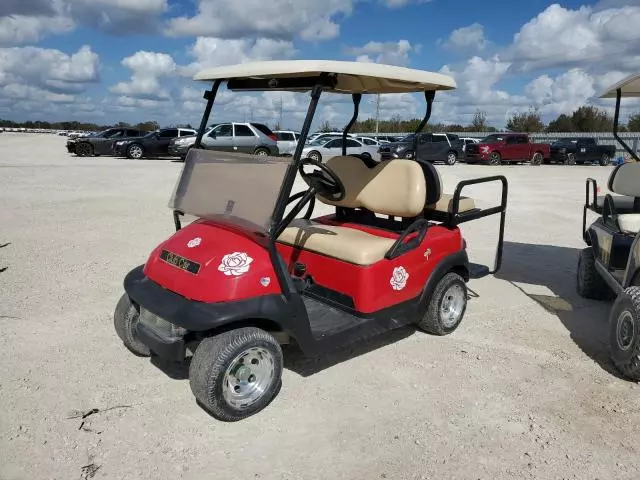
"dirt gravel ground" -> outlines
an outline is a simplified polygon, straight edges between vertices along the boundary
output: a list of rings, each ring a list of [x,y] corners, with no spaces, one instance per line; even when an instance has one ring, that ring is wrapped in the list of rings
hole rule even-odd
[[[305,360],[294,351],[287,357],[282,392],[268,408],[243,422],[226,424],[212,419],[194,402],[184,370],[135,357],[126,350],[113,330],[112,316],[127,270],[144,262],[153,247],[173,232],[172,216],[167,203],[181,164],[163,160],[133,161],[109,157],[79,158],[66,154],[64,137],[5,133],[0,135],[0,353],[0,479],[17,479],[368,479],[638,479],[640,467],[640,388],[617,377],[607,357],[607,320],[610,304],[581,299],[575,292],[574,272],[578,253],[583,246],[580,234],[585,177],[594,176],[604,186],[611,167],[513,166],[438,166],[449,192],[459,180],[504,172],[510,182],[503,269],[495,276],[470,282],[472,294],[463,324],[449,337],[433,337],[407,328],[370,343],[334,353],[322,361]],[[464,226],[471,256],[490,262],[496,240],[497,216]],[[468,191],[485,207],[490,205],[496,189],[475,187]]]

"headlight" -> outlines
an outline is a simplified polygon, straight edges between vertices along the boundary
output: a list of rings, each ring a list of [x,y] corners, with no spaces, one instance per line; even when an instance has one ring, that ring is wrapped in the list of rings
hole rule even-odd
[[[187,139],[183,139],[185,138],[181,139],[175,139],[174,144],[180,144],[178,145],[185,144],[187,141]]]
[[[489,147],[487,146],[482,146],[480,149],[482,153],[486,153],[485,154],[489,152]]]
[[[397,146],[393,149],[397,152],[399,152],[405,149],[405,147],[403,146]]]
[[[125,141],[119,141],[115,142],[115,145],[121,146],[125,144]]]

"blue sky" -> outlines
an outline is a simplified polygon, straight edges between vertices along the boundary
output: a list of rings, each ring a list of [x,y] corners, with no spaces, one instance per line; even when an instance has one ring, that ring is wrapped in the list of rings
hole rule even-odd
[[[510,114],[536,107],[547,121],[586,103],[610,109],[611,103],[596,98],[605,86],[640,68],[640,0],[600,0],[589,3],[571,0],[554,3],[540,0],[490,2],[430,0],[272,0],[268,3],[257,0],[130,0],[3,0],[0,6],[0,118],[60,120],[77,119],[106,123],[157,119],[161,124],[196,123],[204,104],[200,98],[202,86],[189,78],[197,68],[255,60],[315,58],[382,62],[445,73],[457,79],[458,90],[438,96],[433,121],[468,123],[477,109],[486,112],[492,124],[501,128]],[[214,116],[214,121],[250,119],[273,124],[282,100],[285,125],[298,127],[307,102],[304,95],[230,95],[226,91]],[[382,99],[382,117],[413,117],[422,115],[423,99],[412,95],[392,95]],[[349,105],[326,97],[320,107],[317,124],[325,120],[341,127],[349,118]],[[373,113],[373,101],[363,104],[363,117]],[[640,108],[635,102],[623,117]]]

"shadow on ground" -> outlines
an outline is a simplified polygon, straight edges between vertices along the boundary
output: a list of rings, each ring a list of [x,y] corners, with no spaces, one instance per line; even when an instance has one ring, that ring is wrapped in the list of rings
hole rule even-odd
[[[509,282],[552,314],[556,315],[569,332],[571,338],[581,350],[605,370],[618,378],[622,378],[609,359],[608,332],[608,317],[612,303],[589,300],[579,296],[576,290],[576,268],[580,249],[560,246],[504,242],[503,265],[495,277]],[[538,294],[528,293],[527,285],[517,285],[524,284],[543,286],[550,290],[551,294]]]

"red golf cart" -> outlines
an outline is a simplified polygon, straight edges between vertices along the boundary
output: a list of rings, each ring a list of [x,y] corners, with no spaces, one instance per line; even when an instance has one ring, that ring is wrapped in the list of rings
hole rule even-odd
[[[125,292],[115,309],[114,320],[118,335],[133,353],[183,361],[192,353],[189,373],[191,389],[199,403],[217,419],[235,422],[265,408],[280,390],[283,359],[281,345],[293,340],[306,355],[317,356],[333,348],[412,323],[434,335],[448,335],[459,326],[467,305],[467,280],[496,272],[500,268],[508,186],[504,175],[460,182],[452,196],[442,193],[439,175],[433,164],[398,158],[377,163],[368,158],[344,155],[323,162],[300,158],[322,92],[353,95],[354,113],[343,134],[344,139],[357,117],[362,94],[424,92],[428,110],[417,131],[422,131],[430,116],[435,91],[455,89],[454,79],[440,74],[380,64],[330,61],[281,61],[251,63],[208,69],[196,75],[195,80],[213,82],[194,148],[189,152],[170,201],[177,232],[153,249],[146,263],[128,272],[124,281]],[[310,92],[310,104],[293,157],[259,156],[201,149],[201,140],[219,87],[224,81],[233,92],[274,91]],[[460,223],[499,213],[501,219],[495,269],[468,263],[465,241],[458,227]],[[465,185],[496,181],[502,185],[501,204],[487,209],[477,209],[472,199],[460,194]],[[333,207],[332,214],[313,217],[317,202]],[[293,194],[298,174],[306,187]],[[185,215],[196,219],[183,227]]]

